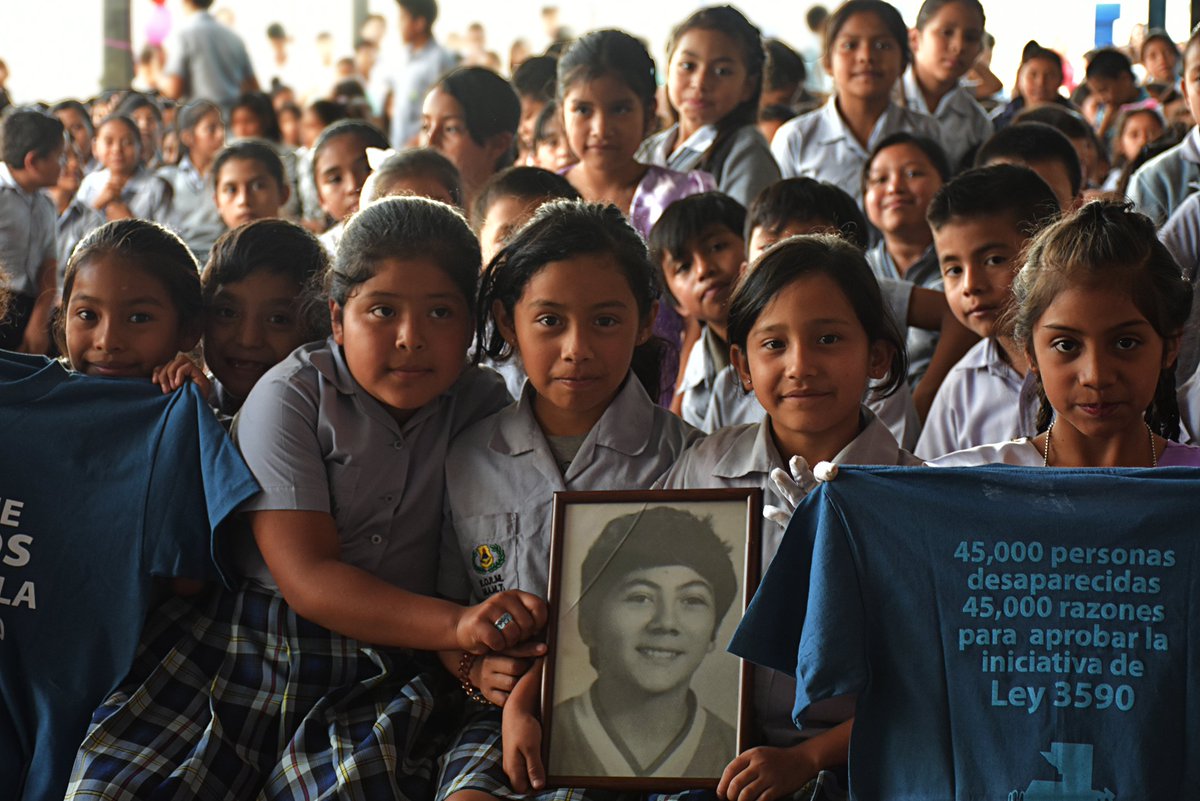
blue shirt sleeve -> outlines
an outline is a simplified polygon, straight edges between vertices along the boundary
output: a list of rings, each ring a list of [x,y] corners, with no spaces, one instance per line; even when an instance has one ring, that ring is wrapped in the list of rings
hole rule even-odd
[[[232,442],[214,416],[196,386],[190,385],[175,393],[163,417],[158,440],[154,447],[146,503],[142,558],[145,571],[151,575],[209,580],[222,579],[229,585],[232,579],[226,554],[229,547],[225,526],[237,506],[258,492],[258,486]]]

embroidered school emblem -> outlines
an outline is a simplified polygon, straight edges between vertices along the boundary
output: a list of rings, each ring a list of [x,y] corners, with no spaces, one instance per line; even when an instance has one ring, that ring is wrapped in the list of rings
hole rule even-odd
[[[501,568],[507,559],[503,549],[499,546],[494,544],[484,544],[475,547],[473,554],[473,565],[476,572],[485,575]]]

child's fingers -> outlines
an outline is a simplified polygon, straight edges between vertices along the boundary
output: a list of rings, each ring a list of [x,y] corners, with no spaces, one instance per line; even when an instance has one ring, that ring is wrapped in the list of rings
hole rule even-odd
[[[516,659],[500,656],[496,656],[488,659],[485,669],[492,673],[505,676],[514,680],[523,675],[532,665],[532,659]]]
[[[527,773],[527,768],[525,764],[524,756],[520,749],[505,749],[503,760],[503,766],[513,790],[520,794],[529,792]]]
[[[543,642],[528,640],[502,652],[501,656],[511,657],[516,659],[523,660],[528,664],[530,659],[545,655],[547,648],[546,644]]]
[[[716,792],[719,798],[726,799],[731,799],[730,786],[747,766],[749,758],[747,752],[743,752],[728,764],[723,772],[718,784]]]
[[[540,743],[535,742],[526,748],[525,759],[529,782],[535,790],[540,790],[544,788],[545,784],[545,772],[542,764],[540,752]]]

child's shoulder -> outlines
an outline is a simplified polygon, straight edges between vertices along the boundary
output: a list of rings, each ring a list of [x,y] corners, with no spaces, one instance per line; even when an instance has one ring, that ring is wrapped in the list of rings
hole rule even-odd
[[[1169,441],[1158,459],[1158,467],[1200,467],[1200,446]]]
[[[1039,466],[1043,464],[1043,456],[1029,437],[1022,437],[1004,442],[987,444],[954,452],[926,462],[926,465],[936,467],[958,467],[981,466],[993,464],[1007,464],[1021,466]]]
[[[693,442],[682,455],[669,474],[668,487],[706,486],[712,483],[714,478],[740,478],[752,472],[769,472],[770,457],[764,438],[765,424],[761,422],[736,425],[721,428]]]

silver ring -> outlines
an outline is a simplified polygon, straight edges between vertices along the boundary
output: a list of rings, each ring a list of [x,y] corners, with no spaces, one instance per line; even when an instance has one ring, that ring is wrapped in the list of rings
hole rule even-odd
[[[504,612],[493,624],[497,630],[503,631],[508,625],[514,622],[513,616],[509,612]]]

